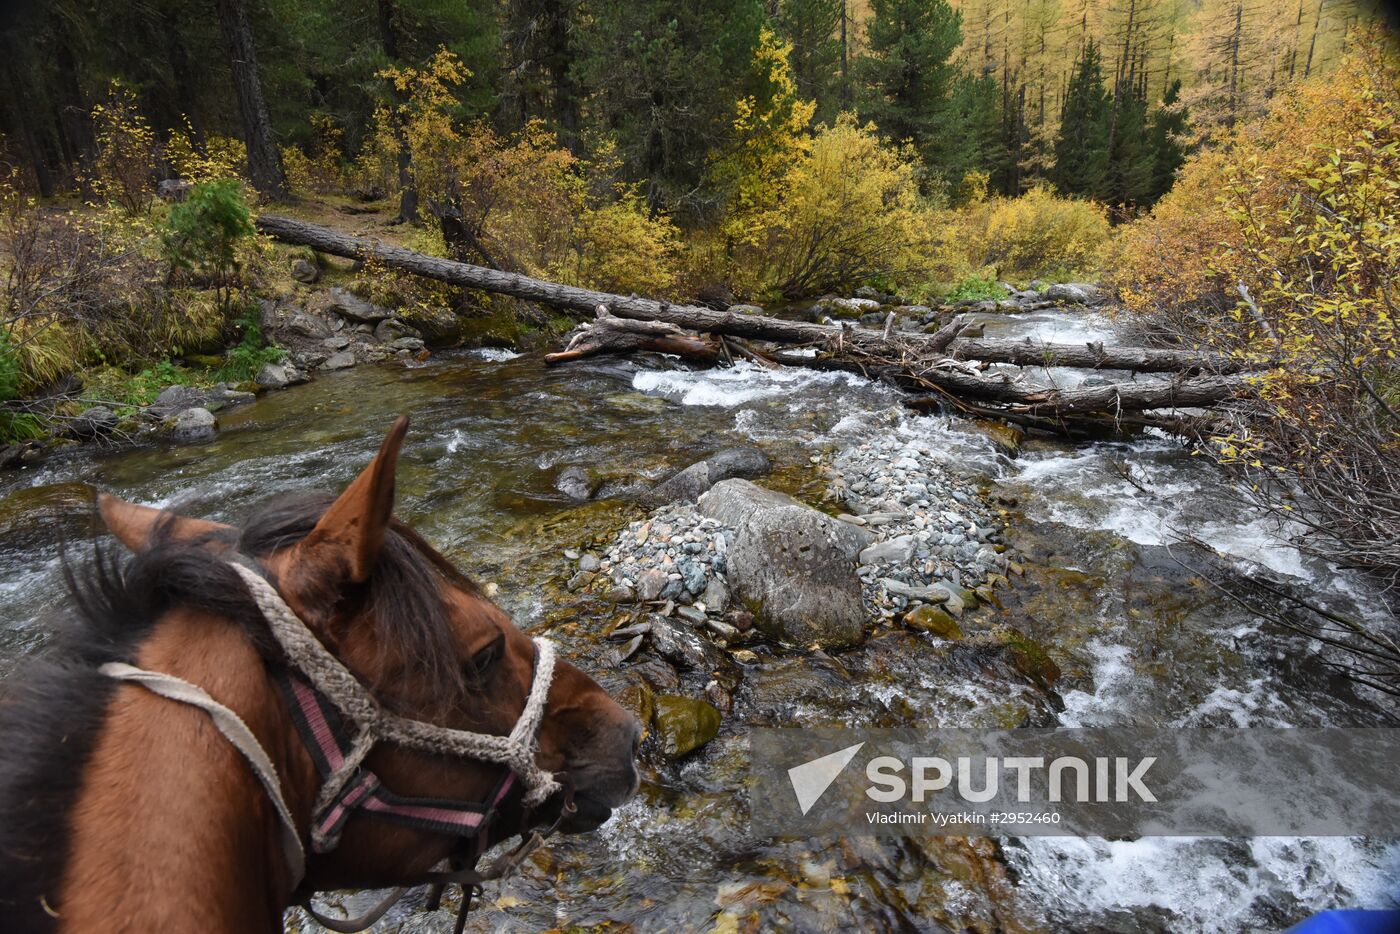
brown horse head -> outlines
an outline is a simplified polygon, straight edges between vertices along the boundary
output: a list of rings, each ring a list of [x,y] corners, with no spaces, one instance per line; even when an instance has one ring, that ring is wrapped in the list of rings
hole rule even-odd
[[[400,417],[371,463],[338,498],[296,497],[264,507],[239,529],[100,496],[98,507],[110,531],[136,553],[100,615],[118,616],[123,599],[142,605],[150,632],[118,658],[194,682],[242,717],[277,767],[290,809],[302,828],[308,824],[320,781],[314,761],[292,726],[291,712],[272,682],[278,656],[227,557],[250,557],[300,620],[393,715],[461,730],[504,736],[519,719],[533,680],[537,646],[467,578],[392,514],[396,465],[408,422]],[[56,888],[41,893],[44,908],[74,930],[124,911],[137,928],[243,929],[277,923],[289,893],[277,849],[275,813],[247,765],[211,727],[204,713],[124,685],[113,692],[68,816],[68,859]],[[639,724],[584,673],[561,659],[556,665],[537,739],[536,764],[570,783],[577,810],[562,821],[561,830],[593,830],[636,791]],[[457,838],[356,814],[331,852],[309,856],[305,888],[381,887],[410,881],[462,847]],[[502,780],[504,765],[414,750],[384,741],[364,762],[396,796],[481,802]],[[487,829],[489,844],[559,815],[561,797],[527,810],[517,795],[505,799]],[[262,891],[227,901],[178,891],[179,886],[224,885],[252,874]],[[191,897],[182,905],[151,886]],[[150,591],[133,602],[131,591]]]

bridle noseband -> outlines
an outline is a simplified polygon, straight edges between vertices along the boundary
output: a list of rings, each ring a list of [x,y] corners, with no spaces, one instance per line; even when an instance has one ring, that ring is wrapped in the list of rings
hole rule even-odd
[[[228,564],[242,578],[285,657],[286,667],[274,674],[296,727],[322,778],[309,831],[314,853],[334,851],[348,818],[358,811],[426,830],[474,840],[473,864],[485,849],[488,827],[517,784],[524,787],[522,802],[529,811],[560,790],[565,791],[563,808],[553,824],[542,832],[533,832],[484,871],[459,865],[427,873],[417,884],[433,884],[435,905],[445,884],[459,884],[465,890],[456,930],[461,931],[471,901],[483,882],[504,877],[544,842],[573,810],[572,787],[536,764],[538,735],[554,673],[555,647],[549,639],[535,638],[533,678],[523,711],[508,736],[468,732],[399,716],[386,711],[372,694],[318,639],[293,611],[250,558],[234,554]],[[224,736],[243,754],[269,795],[282,824],[283,842],[295,899],[322,925],[341,932],[359,931],[375,923],[408,889],[399,888],[368,914],[356,919],[328,918],[311,907],[309,893],[300,890],[305,873],[305,853],[301,834],[286,803],[274,764],[243,721],[197,686],[165,673],[145,671],[123,663],[108,663],[99,670],[110,677],[138,684],[158,695],[204,709]],[[363,763],[370,750],[382,740],[417,750],[504,765],[507,770],[484,801],[472,802],[398,796],[388,791]]]

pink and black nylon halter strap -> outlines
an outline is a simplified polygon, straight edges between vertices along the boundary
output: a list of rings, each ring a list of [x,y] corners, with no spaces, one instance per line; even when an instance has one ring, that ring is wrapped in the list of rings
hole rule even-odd
[[[478,835],[517,784],[516,774],[507,767],[486,800],[479,802],[400,796],[386,790],[374,773],[362,766],[334,799],[313,817],[313,849],[321,854],[336,848],[345,824],[356,811],[428,831],[467,838]],[[283,669],[275,678],[287,702],[294,723],[323,780],[339,768],[353,748],[355,736],[334,706],[318,690],[297,673]]]

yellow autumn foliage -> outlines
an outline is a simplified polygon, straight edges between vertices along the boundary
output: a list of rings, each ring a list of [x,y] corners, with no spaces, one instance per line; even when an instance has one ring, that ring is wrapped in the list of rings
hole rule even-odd
[[[455,89],[471,75],[454,54],[443,48],[421,68],[388,68],[379,74],[392,81],[401,102],[395,112],[384,107],[377,119],[368,159],[362,155],[362,172],[376,176],[392,191],[397,185],[397,119],[409,151],[414,182],[430,211],[447,211],[461,232],[459,248],[471,251],[456,257],[572,284],[624,293],[668,294],[676,279],[678,232],[664,215],[652,216],[633,186],[610,182],[616,156],[604,146],[593,160],[583,161],[558,143],[556,136],[540,121],[531,121],[518,134],[502,135],[485,122],[463,123],[457,119]]]
[[[788,166],[781,180],[781,197],[768,225],[752,231],[735,252],[731,280],[740,294],[797,297],[850,288],[871,280],[893,284],[921,281],[930,255],[933,209],[919,192],[916,158],[911,150],[883,144],[873,124],[861,125],[852,114],[841,114],[833,124],[819,126],[807,154]]]
[[[344,167],[344,131],[328,114],[313,114],[310,119],[311,135],[309,153],[298,146],[283,147],[281,153],[288,182],[294,191],[325,193],[346,189],[348,180]]]
[[[1023,282],[1039,277],[1058,279],[1092,278],[1097,271],[1101,252],[1110,235],[1106,210],[1093,202],[1059,196],[1047,187],[1037,186],[1018,198],[976,196],[986,188],[974,179],[969,186],[975,197],[960,206],[939,212],[932,275],[941,283],[954,283],[972,277]]]
[[[1196,156],[1184,168],[1180,182],[1147,217],[1125,227],[1112,251],[1109,269],[1129,314],[1180,341],[1243,359],[1257,372],[1253,407],[1237,425],[1214,439],[1218,459],[1248,475],[1254,490],[1282,510],[1304,513],[1310,526],[1339,543],[1329,555],[1394,575],[1400,566],[1400,523],[1393,519],[1400,478],[1400,380],[1393,286],[1400,277],[1400,57],[1390,37],[1373,32],[1360,34],[1352,53],[1334,75],[1292,88],[1275,102],[1266,118],[1237,132],[1226,148]]]
[[[130,215],[145,214],[153,200],[157,150],[155,133],[141,111],[135,94],[119,81],[112,81],[106,100],[94,106],[91,113],[95,136],[96,152],[89,181],[94,192],[102,202],[117,206]]]
[[[711,168],[711,177],[717,188],[727,193],[728,206],[721,228],[723,235],[735,244],[756,245],[769,227],[779,224],[788,168],[806,157],[812,145],[807,129],[816,110],[815,102],[800,99],[790,65],[791,44],[782,42],[771,29],[763,27],[754,56],[754,71],[762,76],[765,87],[763,95],[748,95],[736,101],[730,146]]]
[[[211,133],[201,145],[195,142],[196,136],[187,116],[180,127],[171,129],[162,151],[165,160],[180,178],[195,184],[227,178],[240,178],[247,164],[246,146],[241,140]]]
[[[649,218],[639,196],[631,192],[612,203],[586,209],[574,229],[575,234],[565,254],[553,267],[559,280],[583,287],[613,293],[670,296],[676,286],[680,242],[678,230],[666,218]]]

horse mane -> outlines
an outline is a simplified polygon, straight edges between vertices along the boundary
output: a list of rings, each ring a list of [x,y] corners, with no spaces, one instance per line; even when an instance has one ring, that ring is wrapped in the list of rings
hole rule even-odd
[[[275,663],[280,656],[242,580],[223,558],[197,543],[175,542],[158,530],[150,548],[128,557],[97,544],[81,567],[64,566],[73,609],[60,618],[54,640],[25,664],[24,674],[0,685],[0,811],[0,913],[10,931],[44,931],[55,926],[43,897],[56,895],[67,858],[67,816],[81,788],[84,771],[114,691],[114,682],[96,670],[107,661],[130,662],[158,620],[175,608],[201,608],[243,627],[265,658]],[[442,587],[446,584],[484,601],[477,586],[409,527],[394,519],[374,574],[361,598],[375,621],[379,645],[392,645],[414,678],[447,706],[480,687],[480,677],[461,663]],[[275,498],[256,509],[240,533],[222,534],[245,555],[260,558],[305,539],[335,497],[326,493],[302,493]],[[369,685],[383,699],[394,697],[385,685]]]

